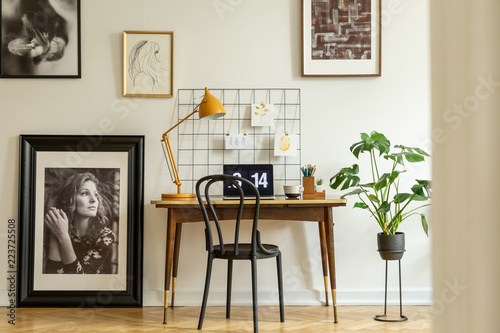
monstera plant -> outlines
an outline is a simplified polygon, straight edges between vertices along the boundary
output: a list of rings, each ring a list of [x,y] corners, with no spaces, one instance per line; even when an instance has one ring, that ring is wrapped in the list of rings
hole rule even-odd
[[[342,190],[355,189],[341,196],[357,195],[360,201],[355,203],[353,207],[367,210],[374,217],[385,235],[394,235],[403,221],[414,215],[420,215],[423,230],[428,237],[428,225],[425,215],[417,211],[431,203],[424,203],[430,199],[430,180],[419,180],[408,190],[400,189],[400,179],[403,173],[407,171],[405,163],[422,163],[430,155],[421,149],[399,145],[394,145],[391,152],[391,142],[382,134],[374,131],[369,134],[361,133],[361,141],[354,143],[349,149],[358,160],[363,153],[369,156],[371,168],[371,179],[367,182],[361,182],[359,175],[359,168],[358,164],[343,168],[330,179],[330,187],[334,189],[340,188]],[[386,166],[387,170],[381,170],[382,165]]]

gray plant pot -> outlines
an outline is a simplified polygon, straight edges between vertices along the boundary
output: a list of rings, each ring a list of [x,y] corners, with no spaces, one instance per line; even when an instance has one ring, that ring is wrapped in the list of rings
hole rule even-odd
[[[405,236],[403,232],[396,232],[396,235],[386,235],[383,233],[377,233],[377,239],[378,251],[380,255],[383,260],[399,260],[402,258],[405,251]]]

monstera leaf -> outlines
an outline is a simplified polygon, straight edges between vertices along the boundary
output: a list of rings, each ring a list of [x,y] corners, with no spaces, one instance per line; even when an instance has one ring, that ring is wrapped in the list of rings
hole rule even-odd
[[[379,155],[382,155],[384,153],[388,153],[390,149],[390,141],[382,134],[374,131],[369,135],[365,133],[361,133],[361,139],[363,140],[354,144],[350,147],[350,151],[353,153],[356,158],[359,158],[359,154],[367,151],[371,151],[375,149],[379,151]]]
[[[347,167],[342,169],[335,175],[330,179],[331,187],[336,188],[343,184],[341,190],[348,189],[350,187],[354,187],[358,185],[361,179],[357,175],[359,172],[359,167],[356,163],[351,167]]]

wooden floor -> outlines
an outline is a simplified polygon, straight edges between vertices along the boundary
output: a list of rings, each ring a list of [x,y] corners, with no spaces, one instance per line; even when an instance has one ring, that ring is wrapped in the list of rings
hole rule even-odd
[[[0,332],[122,332],[252,332],[252,314],[251,307],[232,307],[231,319],[225,319],[225,307],[207,307],[203,330],[196,330],[200,307],[181,307],[169,308],[167,314],[167,324],[163,326],[163,307],[96,309],[77,309],[73,308],[55,309],[46,308],[42,309],[22,308],[16,310],[15,326],[8,324],[7,308],[2,307],[1,312]],[[259,310],[259,332],[356,332],[379,333],[383,332],[432,333],[432,319],[430,307],[424,306],[404,306],[403,312],[410,320],[400,323],[386,323],[373,320],[374,315],[383,313],[383,306],[338,306],[339,324],[333,324],[333,308],[324,306],[290,306],[285,308],[285,323],[279,323],[279,311],[277,307],[267,307],[261,306]],[[388,307],[388,315],[395,319],[399,314],[399,307]]]

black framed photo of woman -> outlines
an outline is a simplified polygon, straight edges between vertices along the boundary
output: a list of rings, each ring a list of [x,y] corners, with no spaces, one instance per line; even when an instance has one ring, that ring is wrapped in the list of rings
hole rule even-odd
[[[0,55],[0,78],[81,78],[80,10],[80,0],[0,0],[1,23],[0,28],[0,34],[2,43]]]
[[[20,135],[20,187],[18,289],[18,306],[142,306],[142,233],[143,211],[143,136],[68,136]]]

